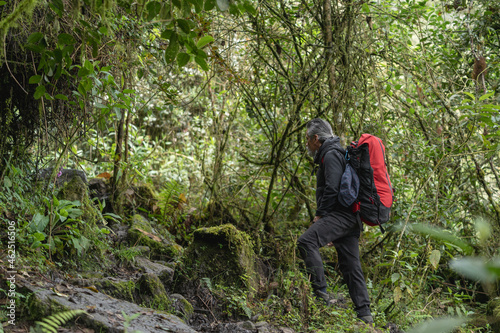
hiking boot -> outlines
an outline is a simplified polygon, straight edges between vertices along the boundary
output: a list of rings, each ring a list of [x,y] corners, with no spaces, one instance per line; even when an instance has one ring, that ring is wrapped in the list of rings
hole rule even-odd
[[[320,290],[317,290],[313,293],[315,293],[315,298],[318,300],[322,301],[328,306],[332,305],[336,303],[337,303],[337,299],[336,299],[332,297],[327,293],[324,292]]]
[[[364,323],[369,325],[372,326],[373,326],[374,322],[373,317],[370,315],[366,315],[368,316],[362,316],[357,318]]]

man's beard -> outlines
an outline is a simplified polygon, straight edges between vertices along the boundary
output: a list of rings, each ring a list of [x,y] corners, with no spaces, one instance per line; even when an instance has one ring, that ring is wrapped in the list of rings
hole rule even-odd
[[[316,149],[315,151],[311,150],[308,146],[307,148],[308,152],[308,155],[314,159],[316,155],[317,151]]]

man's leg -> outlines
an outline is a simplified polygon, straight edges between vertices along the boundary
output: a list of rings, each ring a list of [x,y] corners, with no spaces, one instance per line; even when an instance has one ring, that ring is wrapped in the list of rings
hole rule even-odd
[[[321,256],[318,249],[326,244],[322,239],[324,235],[325,223],[324,219],[320,219],[309,228],[298,240],[298,247],[301,258],[303,259],[305,264],[307,273],[310,275],[312,287],[315,291],[325,289],[327,285],[325,277],[323,264]]]
[[[345,281],[348,287],[350,296],[355,306],[355,310],[359,318],[369,316],[371,316],[369,296],[361,266],[359,255],[359,231],[352,234],[354,235],[349,235],[335,241],[335,246],[337,250],[340,269],[343,275]]]
[[[347,220],[347,219],[335,216],[327,216],[320,219],[311,226],[298,240],[298,247],[301,257],[305,263],[307,271],[311,276],[312,286],[315,291],[320,290],[326,291],[325,289],[327,285],[325,277],[323,263],[319,251],[320,248],[331,242],[352,232],[352,229],[356,222]]]

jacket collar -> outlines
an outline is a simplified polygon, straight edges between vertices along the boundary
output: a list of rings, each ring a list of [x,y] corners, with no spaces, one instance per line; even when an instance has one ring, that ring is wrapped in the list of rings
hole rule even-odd
[[[316,164],[320,164],[325,154],[331,150],[335,149],[335,146],[339,146],[340,142],[340,140],[338,137],[334,136],[329,138],[325,140],[315,155],[314,159],[314,163]]]

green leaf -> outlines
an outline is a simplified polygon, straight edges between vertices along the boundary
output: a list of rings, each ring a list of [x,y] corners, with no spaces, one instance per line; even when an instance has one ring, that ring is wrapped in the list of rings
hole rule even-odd
[[[462,249],[465,253],[469,254],[473,252],[472,246],[467,243],[456,236],[452,235],[452,234],[445,230],[436,228],[426,224],[420,224],[416,223],[411,225],[411,231],[420,234],[429,236],[435,240],[447,242],[452,244]]]
[[[485,259],[481,257],[463,257],[465,258],[455,259],[450,262],[450,268],[456,272],[466,277],[476,281],[485,282],[493,282],[498,279],[498,275],[494,274],[489,268],[487,263]]]
[[[107,27],[102,26],[102,27],[99,28],[99,32],[104,35],[107,35],[108,34],[108,30]]]
[[[64,209],[61,209],[59,213],[60,213],[61,216],[66,217],[69,215],[69,214],[67,210],[63,208]]]
[[[201,57],[197,56],[195,57],[195,61],[204,71],[208,71],[209,69],[207,62]]]
[[[173,31],[169,29],[166,30],[161,33],[161,38],[166,39],[170,39],[172,35]]]
[[[76,42],[75,38],[71,35],[66,33],[63,33],[58,35],[58,44],[61,45],[70,45],[76,43]]]
[[[162,4],[156,1],[150,1],[146,6],[147,12],[148,10],[148,15],[147,20],[150,21],[156,17],[159,13],[161,10]]]
[[[253,6],[249,1],[245,1],[243,4],[243,8],[244,8],[246,12],[250,13],[250,14],[255,16],[257,13],[256,9]]]
[[[39,99],[45,94],[46,90],[45,86],[43,85],[39,85],[36,89],[34,94],[34,98],[37,99]]]
[[[492,229],[491,231],[491,226],[488,221],[483,218],[477,218],[475,222],[475,227],[477,236],[480,242],[486,242],[491,235]]]
[[[207,35],[199,39],[196,45],[196,47],[201,49],[202,48],[206,45],[214,41],[214,38],[211,36]]]
[[[8,188],[12,187],[12,182],[8,176],[5,176],[3,182],[4,180],[4,185],[7,189]]]
[[[397,282],[400,278],[400,274],[398,273],[394,273],[391,275],[391,279],[392,283],[393,283]]]
[[[470,97],[472,101],[475,101],[475,96],[472,94],[468,92],[464,91],[461,93],[463,93]]]
[[[41,241],[45,240],[45,234],[39,231],[38,231],[33,234],[32,235],[35,240],[39,242],[43,242]]]
[[[229,0],[217,0],[217,4],[218,8],[222,11],[224,11],[228,10],[229,6]]]
[[[179,67],[183,67],[189,62],[190,58],[190,56],[186,53],[179,53],[177,57],[177,62]]]
[[[39,83],[41,79],[41,75],[35,75],[30,77],[29,82],[31,84],[37,84]]]
[[[53,202],[54,206],[58,207],[60,204],[59,200],[54,196],[53,197]]]
[[[42,232],[46,227],[49,222],[49,217],[36,212],[29,224],[29,226],[30,230],[35,231]]]
[[[179,50],[179,46],[177,33],[173,32],[170,41],[169,45],[165,51],[165,61],[168,63],[172,63],[175,59]]]
[[[206,0],[204,4],[204,7],[205,11],[209,11],[213,9],[216,5],[216,0]]]
[[[49,4],[50,8],[51,8],[61,17],[64,11],[64,5],[62,1],[63,0],[51,0],[53,1]]]
[[[453,318],[449,317],[447,318],[443,318],[432,320],[427,321],[419,325],[415,328],[409,331],[408,333],[448,333],[453,331],[457,327],[461,325],[466,322],[466,318]]]
[[[494,95],[494,92],[489,92],[491,93],[488,93],[484,95],[482,95],[479,99],[479,101],[482,101],[489,98],[490,97]]]
[[[179,26],[184,33],[188,34],[191,30],[191,29],[187,20],[181,19],[177,19],[176,21],[178,26]]]
[[[64,95],[60,94],[58,94],[54,96],[55,98],[61,100],[68,101],[68,97]]]
[[[2,6],[6,4],[6,1],[0,1],[0,6]]]
[[[429,262],[430,260],[431,266],[435,269],[437,269],[439,267],[439,263],[441,256],[441,252],[438,250],[433,250],[430,255],[429,258]]]
[[[27,42],[29,44],[34,44],[39,42],[44,36],[44,34],[40,32],[35,32],[28,37]]]

